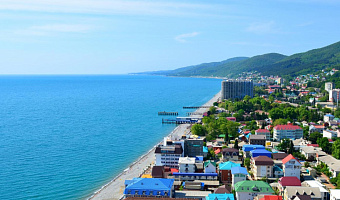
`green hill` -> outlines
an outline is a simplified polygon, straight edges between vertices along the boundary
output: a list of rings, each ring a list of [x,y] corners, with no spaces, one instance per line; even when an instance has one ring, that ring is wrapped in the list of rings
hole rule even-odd
[[[151,72],[147,72],[142,74],[164,75],[171,76],[204,76],[208,77],[213,76],[222,77],[229,76],[234,77],[243,72],[258,71],[265,75],[286,75],[293,76],[317,71],[329,67],[340,68],[340,41],[331,45],[321,48],[312,50],[302,53],[295,54],[290,56],[286,56],[278,53],[270,53],[249,58],[245,57],[236,57],[224,61],[218,62],[205,63],[197,65],[185,67],[174,70]]]

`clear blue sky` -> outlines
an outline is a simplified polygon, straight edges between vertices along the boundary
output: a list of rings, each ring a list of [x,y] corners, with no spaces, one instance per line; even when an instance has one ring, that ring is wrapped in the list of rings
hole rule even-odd
[[[328,45],[340,41],[340,0],[334,0],[207,0],[161,0],[155,1],[149,0],[0,0],[0,74],[117,74],[178,68],[205,62],[219,61],[238,56],[251,56],[273,52],[289,55]]]

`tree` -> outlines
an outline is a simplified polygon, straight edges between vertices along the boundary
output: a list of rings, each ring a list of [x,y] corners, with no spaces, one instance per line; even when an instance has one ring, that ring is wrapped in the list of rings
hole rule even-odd
[[[288,150],[288,154],[293,154],[295,150],[294,147],[293,141],[291,140],[290,139],[289,149]]]
[[[283,113],[283,111],[279,108],[274,108],[270,110],[269,113],[270,116],[272,120],[275,120],[280,118],[284,118]]]
[[[215,106],[211,106],[209,110],[212,115],[214,115],[216,112],[216,107]]]
[[[191,131],[194,135],[203,136],[205,135],[205,131],[204,127],[200,124],[195,124],[191,127]]]
[[[317,144],[319,144],[319,145],[322,149],[323,151],[329,154],[331,153],[332,147],[329,142],[328,138],[324,137],[320,138],[317,139]]]
[[[248,167],[246,168],[249,169],[250,167],[250,158],[245,158],[244,162],[244,166]]]
[[[274,96],[271,94],[268,98],[269,102],[272,103],[274,102]]]
[[[336,159],[340,159],[340,140],[335,140],[337,141],[334,141],[332,148],[332,157],[333,155]]]
[[[239,149],[238,142],[237,138],[235,141],[234,147],[235,149]]]
[[[287,119],[278,118],[280,119],[276,119],[273,124],[274,128],[276,125],[285,125],[289,122],[288,121]]]
[[[322,134],[318,132],[314,132],[310,134],[309,139],[312,143],[313,144],[317,144],[317,139],[322,137]]]
[[[281,151],[283,151],[287,153],[288,153],[289,149],[290,149],[291,145],[290,139],[285,138],[283,139],[282,140],[280,144],[278,144],[277,149]]]

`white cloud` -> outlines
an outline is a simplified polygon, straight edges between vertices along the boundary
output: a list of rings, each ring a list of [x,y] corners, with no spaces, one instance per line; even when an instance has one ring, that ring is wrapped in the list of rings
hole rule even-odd
[[[249,26],[247,27],[246,31],[258,34],[263,34],[278,33],[279,31],[277,27],[276,26],[274,21],[268,21],[270,22],[260,23],[253,23]]]
[[[1,0],[0,6],[0,10],[25,11],[33,11],[59,13],[73,13],[96,14],[128,14],[159,15],[170,15],[185,14],[196,13],[200,11],[210,9],[214,7],[214,6],[207,4],[184,3],[174,2],[146,1],[148,0],[137,1],[135,0]]]
[[[188,41],[185,39],[190,38],[191,38],[196,36],[200,33],[196,32],[191,32],[193,33],[188,33],[179,35],[175,37],[175,40],[179,42],[182,42],[183,43]]]
[[[93,29],[94,28],[88,25],[76,24],[51,24],[49,25],[37,26],[33,26],[26,29],[13,31],[16,34],[23,35],[27,35],[44,36],[53,34],[58,33],[85,33]]]

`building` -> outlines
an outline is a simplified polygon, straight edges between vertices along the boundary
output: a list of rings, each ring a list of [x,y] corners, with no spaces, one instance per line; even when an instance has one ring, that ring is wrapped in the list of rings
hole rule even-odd
[[[164,144],[162,145],[157,146],[155,150],[155,157],[156,157],[155,161],[155,165],[158,166],[165,166],[178,169],[179,167],[178,162],[183,153],[183,149],[181,145],[179,144],[174,144],[171,142],[164,142]]]
[[[340,89],[332,89],[334,90],[329,91],[329,101],[331,102],[335,102],[335,103],[339,102],[339,97]]]
[[[325,122],[329,122],[333,120],[335,118],[334,115],[330,114],[326,114],[325,116],[324,114],[323,121]]]
[[[330,189],[330,200],[340,200],[340,189]]]
[[[234,195],[232,194],[210,194],[204,199],[209,200],[234,200]]]
[[[301,182],[297,177],[293,176],[288,176],[286,177],[281,177],[278,182],[278,188],[280,192],[280,195],[283,195],[284,191],[287,186],[292,186],[299,187],[301,186]]]
[[[271,153],[270,151],[263,149],[256,149],[251,151],[250,152],[250,156],[254,158],[255,157],[262,156],[266,156],[270,158],[271,158],[272,151]]]
[[[197,138],[187,138],[184,143],[185,146],[184,151],[184,156],[193,157],[199,156],[203,156],[204,154],[203,150],[204,138],[199,137]]]
[[[222,149],[222,159],[225,161],[238,161],[239,159],[239,150],[234,148],[226,148]]]
[[[180,157],[178,162],[179,166],[179,172],[182,173],[195,173],[196,168],[195,165],[195,160],[196,160],[195,158],[185,157]]]
[[[269,195],[274,194],[274,192],[270,185],[268,183],[261,181],[254,181],[244,180],[246,181],[242,181],[235,184],[236,199],[241,200],[252,200],[259,195]]]
[[[261,145],[265,146],[266,140],[266,136],[264,135],[250,135],[249,138],[249,143],[255,145]]]
[[[301,154],[305,156],[307,160],[315,160],[316,156],[316,148],[312,146],[304,146],[306,147],[302,147],[300,150]]]
[[[152,197],[156,196],[163,197],[174,197],[174,179],[151,178],[150,178],[135,178],[131,180],[125,180],[125,188],[124,193],[125,197],[137,197],[141,195],[145,197]]]
[[[221,86],[221,99],[236,99],[234,98],[242,99],[247,95],[251,97],[253,97],[253,81],[251,80],[233,80],[229,79],[229,80],[222,81]]]
[[[260,179],[263,177],[269,177],[267,178],[273,177],[273,169],[274,161],[270,158],[266,156],[259,156],[257,157],[253,157],[251,160],[251,168],[253,172],[255,179]]]
[[[275,160],[281,160],[288,156],[288,154],[283,152],[280,152],[276,153],[272,153],[272,159]]]
[[[300,127],[296,125],[278,125],[274,127],[273,135],[273,139],[277,141],[279,141],[285,138],[291,139],[293,140],[301,138],[303,138],[303,129]]]
[[[151,172],[152,178],[165,178],[165,170],[164,166],[153,166],[152,169],[152,174]]]
[[[240,167],[240,165],[239,163],[235,163],[231,161],[227,161],[229,162],[220,163],[219,166],[219,171],[221,182],[228,183],[230,183],[231,185],[232,181],[231,168],[234,167]]]
[[[270,131],[266,129],[259,129],[255,131],[255,135],[264,135],[265,136],[265,140],[270,140],[271,139],[270,135]]]
[[[334,87],[334,83],[330,82],[326,82],[325,85],[325,90],[328,92],[332,91]]]
[[[245,157],[249,158],[250,156],[250,151],[257,149],[265,149],[265,146],[261,145],[243,145],[242,149],[244,153],[244,157]]]
[[[187,181],[204,180],[218,180],[218,174],[216,173],[186,173],[174,172],[173,175],[175,179],[175,180],[182,181]]]
[[[284,192],[284,197],[282,197],[286,200],[292,200],[298,195],[310,195],[311,199],[314,200],[322,200],[321,198],[321,194],[319,188],[311,187],[301,187],[291,186],[287,186]]]
[[[282,196],[276,195],[265,195],[261,198],[258,199],[260,200],[282,200]]]
[[[323,131],[325,128],[325,126],[323,125],[310,125],[309,128],[309,132],[310,134],[314,132],[324,133],[323,132]]]
[[[234,189],[235,184],[241,181],[242,181],[246,180],[248,173],[246,168],[242,167],[233,167],[231,168],[232,180],[232,186]]]
[[[322,162],[328,166],[329,170],[332,174],[333,179],[334,178],[338,176],[339,173],[340,175],[340,160],[337,159],[330,155],[326,155],[328,154],[322,156],[318,155],[317,158],[317,163],[320,164],[318,163]]]
[[[293,156],[290,153],[287,157],[282,160],[284,175],[285,176],[295,176],[300,180],[301,163]]]
[[[204,173],[216,173],[217,169],[216,171],[216,163],[214,161],[208,160],[209,161],[205,161],[204,164]]]
[[[329,200],[330,195],[328,190],[327,190],[325,185],[321,184],[319,181],[311,180],[307,180],[302,183],[302,186],[312,187],[316,187],[319,188],[321,196],[321,199],[324,200]]]
[[[323,137],[328,137],[326,138],[331,139],[338,136],[338,132],[337,131],[333,131],[328,129],[327,130],[323,130],[322,135],[323,133]]]

